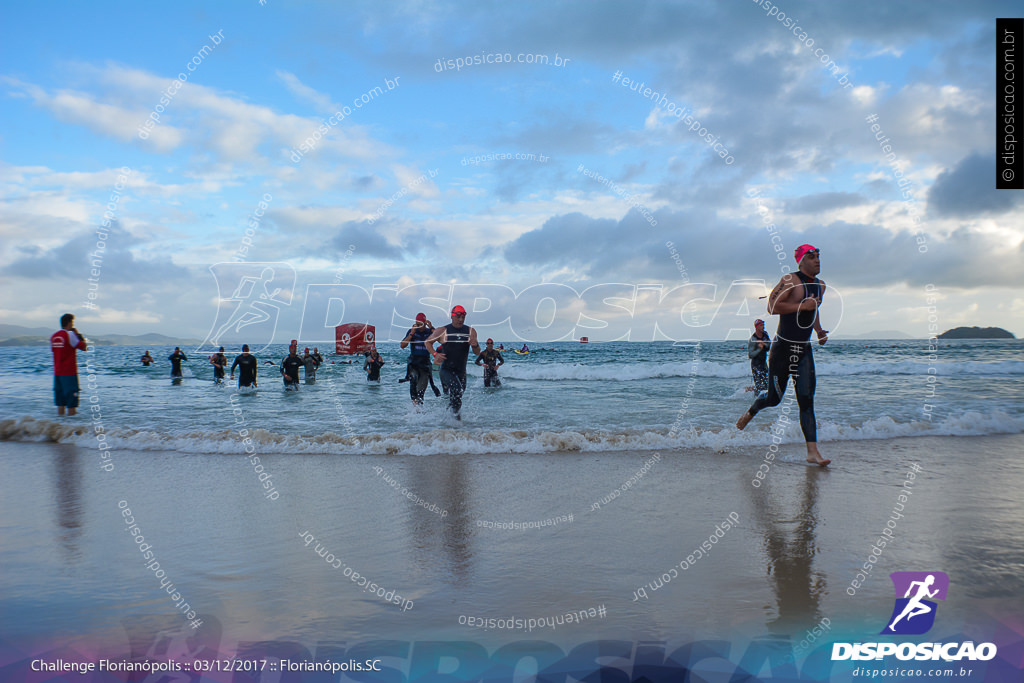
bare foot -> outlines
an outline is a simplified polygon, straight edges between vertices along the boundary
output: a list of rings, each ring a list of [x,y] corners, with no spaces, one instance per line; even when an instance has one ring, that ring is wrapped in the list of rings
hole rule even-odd
[[[748,409],[737,421],[736,426],[739,430],[743,430],[748,423],[752,420],[754,416],[753,416]]]
[[[823,458],[817,448],[816,443],[812,442],[807,442],[807,462],[819,465],[821,467],[827,467],[831,462],[831,460]]]
[[[68,416],[73,416],[77,414],[77,410],[74,408],[69,408],[68,411]]]

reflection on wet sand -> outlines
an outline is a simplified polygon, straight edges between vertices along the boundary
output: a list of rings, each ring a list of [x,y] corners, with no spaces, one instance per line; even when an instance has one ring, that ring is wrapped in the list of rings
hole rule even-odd
[[[763,546],[767,554],[766,572],[771,579],[777,603],[777,614],[767,622],[768,629],[776,633],[797,634],[821,620],[820,604],[827,587],[825,574],[812,568],[817,550],[815,534],[817,519],[814,511],[820,478],[829,474],[827,470],[814,467],[807,467],[797,509],[786,506],[782,495],[770,485],[755,489],[752,498],[757,513],[754,517],[764,533]],[[794,518],[787,511],[796,513]]]
[[[440,508],[449,512],[446,517],[425,510],[407,498],[406,503],[413,511],[410,519],[413,529],[411,536],[415,541],[416,551],[424,556],[424,565],[431,567],[444,567],[445,571],[438,573],[454,586],[463,585],[469,578],[474,556],[470,544],[472,529],[465,500],[469,497],[468,490],[469,486],[465,460],[459,457],[442,458],[423,458],[415,460],[409,470],[412,475],[412,487],[423,500],[434,502]]]
[[[62,549],[67,554],[67,562],[77,562],[81,556],[78,544],[82,531],[81,470],[79,462],[79,451],[75,446],[68,444],[57,444],[53,460],[56,493],[55,497],[58,532]]]

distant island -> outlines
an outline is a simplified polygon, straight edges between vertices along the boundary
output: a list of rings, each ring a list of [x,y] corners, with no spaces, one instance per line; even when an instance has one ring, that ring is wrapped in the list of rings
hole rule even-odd
[[[982,328],[974,326],[972,327],[957,327],[938,335],[938,339],[1013,339],[1017,338],[1013,334],[1006,330],[998,327],[988,327]]]

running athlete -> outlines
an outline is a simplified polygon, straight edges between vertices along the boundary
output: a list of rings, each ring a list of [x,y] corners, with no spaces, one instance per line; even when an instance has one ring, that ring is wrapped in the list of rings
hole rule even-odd
[[[74,326],[74,314],[66,313],[60,317],[61,329],[49,337],[54,363],[54,399],[60,416],[64,416],[66,410],[68,416],[76,416],[80,390],[77,369],[77,350],[87,351],[87,342]]]
[[[239,376],[238,387],[257,387],[257,381],[258,362],[255,356],[249,354],[249,344],[243,345],[241,354],[235,358],[231,371],[230,379],[234,380],[235,374],[235,367],[239,368]]]
[[[319,365],[315,357],[309,351],[308,347],[306,347],[302,359],[305,371],[305,380],[307,385],[316,383],[316,371]]]
[[[367,374],[367,382],[380,382],[380,371],[385,362],[374,347],[371,351],[365,353],[364,370]]]
[[[174,378],[181,378],[183,375],[180,362],[188,360],[187,356],[180,350],[180,347],[175,347],[174,351],[168,358],[172,364],[171,377]]]
[[[457,420],[461,420],[462,396],[466,387],[466,366],[470,347],[476,355],[481,353],[475,329],[465,324],[466,310],[460,305],[456,305],[451,312],[452,323],[434,331],[426,341],[426,345],[436,361],[441,361],[440,373],[442,384],[449,396],[449,408]],[[438,341],[444,344],[444,353],[434,351],[433,344]]]
[[[826,344],[828,332],[821,327],[818,312],[826,286],[816,275],[820,272],[819,249],[805,243],[794,251],[799,270],[784,276],[770,293],[767,307],[769,314],[781,316],[776,336],[769,353],[769,385],[767,391],[760,393],[751,406],[735,424],[741,431],[759,411],[768,406],[776,406],[781,402],[788,380],[792,376],[800,414],[800,425],[806,440],[807,461],[825,467],[832,461],[822,457],[817,447],[813,398],[816,384],[812,349],[809,339],[812,328],[816,332],[819,345]]]
[[[768,375],[767,358],[771,344],[770,337],[764,332],[764,320],[758,319],[754,322],[755,330],[748,343],[748,357],[750,358],[751,368],[755,391],[759,392],[768,390]]]
[[[214,378],[215,382],[223,382],[225,374],[226,361],[226,357],[224,354],[224,348],[222,345],[219,349],[218,353],[211,357],[210,362],[214,367]]]
[[[416,316],[413,327],[409,329],[400,344],[401,349],[411,346],[410,354],[407,365],[407,374],[405,380],[399,381],[408,381],[411,399],[414,405],[422,405],[427,385],[431,386],[435,396],[439,396],[440,392],[434,384],[430,355],[424,343],[434,331],[432,324],[426,317],[425,313],[420,312]]]
[[[505,363],[501,353],[494,349],[494,344],[493,339],[488,338],[486,342],[486,347],[484,351],[478,355],[475,361],[476,366],[483,365],[484,369],[484,387],[500,387],[501,383],[496,369]]]
[[[140,360],[143,366],[147,367],[153,363],[154,360],[150,353],[148,349],[143,356],[141,356]]]
[[[289,355],[282,359],[280,366],[282,376],[285,390],[298,391],[299,387],[299,369],[304,367],[302,359],[297,353],[297,346],[293,345],[289,347]]]

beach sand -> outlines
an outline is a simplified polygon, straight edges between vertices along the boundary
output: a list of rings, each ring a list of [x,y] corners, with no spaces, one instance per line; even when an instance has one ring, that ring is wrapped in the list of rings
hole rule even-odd
[[[930,437],[821,444],[833,464],[828,470],[804,465],[801,446],[783,445],[778,459],[765,463],[766,448],[748,450],[469,456],[263,456],[261,463],[279,497],[270,499],[249,457],[161,452],[114,452],[112,471],[103,471],[97,451],[53,443],[0,443],[0,473],[7,491],[0,502],[5,569],[0,578],[3,612],[0,640],[29,648],[43,641],[95,650],[96,643],[119,647],[132,630],[185,623],[180,601],[217,628],[220,649],[245,641],[362,642],[376,639],[469,640],[491,648],[520,639],[570,644],[596,639],[678,641],[789,636],[795,644],[824,619],[863,639],[881,630],[894,605],[890,571],[946,571],[952,583],[931,638],[985,628],[1024,612],[1024,461],[1024,435],[976,437]],[[858,589],[850,586],[908,487],[889,542]],[[172,600],[132,536],[125,509],[181,599]],[[581,623],[525,626],[582,609]],[[346,567],[384,589],[385,599],[359,585]],[[500,628],[492,620],[523,620],[524,628]],[[494,526],[546,522],[548,526],[503,529]],[[752,483],[761,464],[769,465],[759,488]],[[909,486],[905,483],[914,464],[921,468]]]

